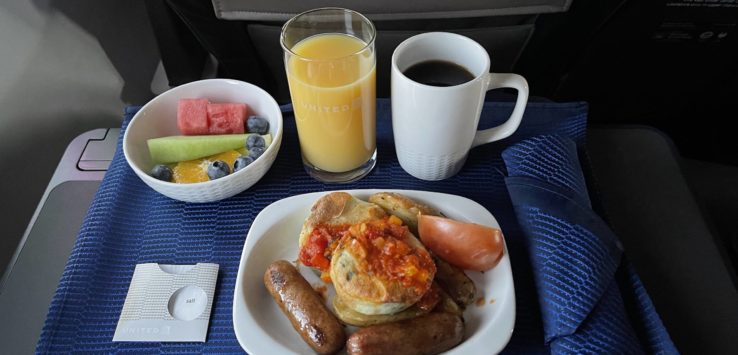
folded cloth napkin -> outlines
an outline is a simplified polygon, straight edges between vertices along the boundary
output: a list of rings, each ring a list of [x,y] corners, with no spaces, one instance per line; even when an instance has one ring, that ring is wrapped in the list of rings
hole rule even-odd
[[[677,352],[636,273],[624,258],[621,244],[603,220],[592,211],[583,174],[578,160],[576,143],[563,136],[545,135],[525,140],[508,148],[502,153],[508,172],[506,183],[520,226],[526,237],[542,314],[545,342],[550,345],[552,353],[616,353],[620,354],[657,353],[673,353]],[[630,308],[624,301],[624,293],[626,298],[635,300]]]

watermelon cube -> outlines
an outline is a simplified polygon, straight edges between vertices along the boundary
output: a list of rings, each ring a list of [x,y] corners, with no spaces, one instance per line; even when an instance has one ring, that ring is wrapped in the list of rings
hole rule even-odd
[[[242,103],[211,103],[207,105],[207,109],[209,128],[209,134],[239,134],[245,132],[244,123],[246,118],[247,106]]]
[[[206,99],[182,99],[178,101],[177,118],[177,124],[181,133],[185,135],[203,135],[209,133],[208,114],[207,107],[210,101]]]

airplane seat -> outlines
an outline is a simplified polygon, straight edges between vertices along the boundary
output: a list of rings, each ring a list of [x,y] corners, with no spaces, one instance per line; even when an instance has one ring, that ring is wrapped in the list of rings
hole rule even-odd
[[[201,55],[201,49],[193,49],[188,35],[171,24],[171,13],[178,15],[192,34],[228,73],[224,76],[248,81],[263,87],[282,103],[290,102],[279,37],[283,23],[298,13],[314,8],[335,6],[334,2],[322,0],[305,1],[289,0],[279,2],[226,0],[213,0],[211,5],[207,2],[187,0],[164,0],[158,8],[149,4],[149,14],[156,31],[164,65],[171,84],[179,85],[191,79],[191,73],[203,70],[188,57]],[[375,24],[378,33],[376,38],[377,68],[377,97],[389,97],[389,71],[392,52],[400,42],[418,33],[433,31],[456,32],[474,39],[487,49],[491,56],[492,71],[511,73],[535,29],[536,18],[542,13],[562,12],[568,10],[571,0],[479,0],[408,2],[389,0],[368,2],[353,0],[340,5],[361,12]]]
[[[389,72],[391,56],[395,47],[404,40],[421,32],[442,31],[459,33],[476,40],[491,53],[492,71],[507,72],[512,71],[528,40],[534,32],[536,19],[539,13],[567,11],[570,0],[535,0],[513,1],[499,0],[489,1],[469,0],[449,2],[445,1],[407,2],[391,0],[382,0],[370,2],[352,1],[341,5],[360,12],[374,22],[377,29],[376,45],[377,61],[377,97],[389,97]],[[281,1],[277,3],[263,2],[250,2],[235,0],[213,0],[216,16],[222,19],[245,21],[247,29],[260,57],[265,59],[270,75],[276,79],[277,87],[275,91],[281,100],[290,100],[287,86],[279,38],[282,24],[297,13],[313,8],[334,4],[328,1],[315,1],[307,2],[296,0]]]
[[[735,265],[730,257],[730,248],[721,238],[719,226],[735,234],[735,219],[738,208],[738,168],[727,169],[732,173],[732,185],[725,180],[714,185],[716,174],[702,174],[707,171],[703,164],[685,159],[681,156],[670,138],[660,131],[651,127],[636,125],[592,125],[588,131],[585,162],[589,185],[596,209],[612,228],[623,244],[628,257],[638,272],[677,348],[684,353],[732,353],[736,348],[738,324],[738,292]]]
[[[706,214],[710,219],[711,227],[720,238],[720,242],[725,245],[725,257],[731,261],[734,273],[733,277],[738,278],[738,252],[738,228],[736,228],[736,219],[738,215],[738,167],[691,159],[683,159],[683,171],[693,192]]]
[[[738,237],[738,143],[725,120],[737,114],[734,104],[738,97],[738,8],[731,4],[673,0],[653,2],[619,0],[575,1],[566,13],[541,15],[536,23],[537,30],[522,55],[515,70],[529,79],[531,94],[548,97],[556,101],[583,100],[590,104],[587,150],[592,188],[601,213],[617,233],[679,350],[685,353],[733,353],[738,346]]]

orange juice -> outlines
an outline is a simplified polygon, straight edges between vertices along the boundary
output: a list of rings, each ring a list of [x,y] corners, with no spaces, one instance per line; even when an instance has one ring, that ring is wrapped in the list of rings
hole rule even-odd
[[[364,50],[366,43],[352,36],[341,34],[321,34],[302,40],[291,49],[297,56],[291,56],[287,62],[287,74],[297,125],[302,154],[308,162],[319,169],[331,172],[345,172],[359,167],[369,160],[376,148],[375,131],[375,63],[374,53],[370,50]]]

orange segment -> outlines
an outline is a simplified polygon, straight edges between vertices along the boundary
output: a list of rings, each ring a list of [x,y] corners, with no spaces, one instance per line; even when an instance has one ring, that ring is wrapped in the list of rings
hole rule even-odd
[[[197,159],[188,161],[180,162],[175,165],[173,169],[173,180],[177,183],[193,183],[207,181],[209,180],[206,169],[207,169],[207,163],[203,168],[202,164],[204,159]]]
[[[207,168],[211,161],[218,160],[224,160],[232,169],[234,162],[241,154],[234,150],[224,152],[204,158],[180,162],[175,165],[173,169],[173,181],[177,183],[194,183],[208,181]]]

